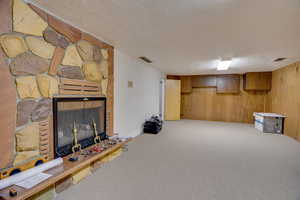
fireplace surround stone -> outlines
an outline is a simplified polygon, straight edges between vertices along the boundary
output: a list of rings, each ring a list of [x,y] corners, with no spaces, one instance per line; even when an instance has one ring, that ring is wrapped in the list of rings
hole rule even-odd
[[[30,4],[27,4],[21,0],[4,0],[0,2],[1,10],[5,7],[5,12],[0,12],[0,18],[5,20],[0,27],[0,67],[6,68],[10,73],[11,79],[0,80],[1,85],[5,86],[10,89],[12,94],[16,92],[15,106],[9,107],[9,112],[15,114],[15,117],[11,117],[7,120],[0,123],[0,128],[9,126],[9,133],[5,134],[0,134],[0,140],[12,145],[0,145],[1,152],[7,152],[10,158],[0,159],[0,169],[10,167],[44,154],[36,144],[38,140],[34,137],[34,146],[27,145],[33,133],[27,133],[40,122],[46,120],[53,124],[52,99],[55,97],[65,97],[65,94],[60,94],[61,78],[70,78],[70,80],[75,80],[88,81],[96,83],[102,88],[102,92],[96,95],[85,95],[84,92],[79,95],[68,95],[68,97],[106,97],[107,101],[106,110],[107,126],[106,131],[108,135],[113,135],[113,101],[113,47],[67,24],[44,12],[40,9]],[[53,148],[45,148],[49,150],[49,159],[54,158]],[[41,131],[38,127],[38,131],[34,131],[34,135],[40,137]],[[50,125],[47,131],[43,129],[53,135],[53,129]],[[88,62],[92,62],[96,64],[89,68]],[[53,142],[50,137],[49,146],[53,146]],[[5,122],[7,121],[11,124],[15,124],[15,128]],[[92,77],[89,73],[94,73]]]
[[[4,87],[1,94],[6,98],[1,98],[0,111],[1,120],[0,125],[1,132],[0,137],[0,153],[4,155],[0,157],[0,169],[7,168],[20,165],[40,156],[50,159],[54,159],[54,145],[52,101],[54,97],[67,97],[60,90],[63,79],[78,81],[82,83],[91,83],[99,85],[100,93],[86,95],[84,91],[79,94],[66,95],[69,97],[99,97],[106,98],[106,121],[107,125],[105,129],[107,135],[113,135],[113,75],[114,71],[113,62],[113,47],[84,32],[77,29],[59,20],[36,7],[21,0],[0,0],[0,18],[2,22],[0,26],[0,85]],[[70,174],[69,178],[46,189],[31,197],[30,199],[53,199],[56,193],[61,191],[76,183],[95,170],[97,166],[90,162],[86,167],[78,168],[76,174]],[[79,53],[81,45],[76,45],[81,39],[88,50],[91,46],[93,51],[91,56],[91,50]],[[97,63],[91,68],[82,66],[88,62]],[[100,159],[97,163],[103,163]]]

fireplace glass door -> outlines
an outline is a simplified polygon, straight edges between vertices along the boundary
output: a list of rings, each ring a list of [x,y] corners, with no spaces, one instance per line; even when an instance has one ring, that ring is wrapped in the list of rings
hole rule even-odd
[[[54,112],[54,127],[55,147],[55,151],[56,157],[62,157],[72,153],[72,149],[77,139],[77,144],[81,146],[81,149],[83,149],[94,144],[94,139],[96,135],[101,136],[102,140],[106,138],[106,98],[55,98],[53,104]]]

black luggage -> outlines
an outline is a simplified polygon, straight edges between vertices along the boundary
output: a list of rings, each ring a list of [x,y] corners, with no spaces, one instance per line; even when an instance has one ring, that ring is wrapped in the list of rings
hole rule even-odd
[[[157,134],[161,131],[163,122],[162,121],[158,116],[152,116],[151,118],[144,123],[144,133]]]

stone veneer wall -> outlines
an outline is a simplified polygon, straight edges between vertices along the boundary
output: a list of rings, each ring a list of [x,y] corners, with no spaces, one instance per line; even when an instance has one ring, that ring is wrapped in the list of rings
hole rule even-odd
[[[17,93],[17,97],[16,102],[17,106],[16,113],[15,130],[11,137],[13,138],[5,138],[0,135],[0,140],[12,140],[14,144],[12,149],[2,149],[2,151],[11,152],[12,157],[9,163],[2,162],[0,158],[0,168],[11,167],[25,162],[35,157],[40,155],[40,139],[39,122],[52,119],[52,100],[53,96],[59,96],[59,86],[61,78],[83,80],[98,83],[102,91],[101,96],[107,96],[108,103],[107,107],[108,113],[108,133],[112,136],[113,104],[113,47],[110,46],[83,32],[68,25],[45,13],[32,5],[28,5],[21,0],[4,0],[0,2],[0,7],[8,9],[11,13],[6,13],[0,14],[0,18],[7,21],[1,24],[0,31],[0,45],[5,56],[4,60],[14,80]],[[7,28],[3,26],[11,27]]]

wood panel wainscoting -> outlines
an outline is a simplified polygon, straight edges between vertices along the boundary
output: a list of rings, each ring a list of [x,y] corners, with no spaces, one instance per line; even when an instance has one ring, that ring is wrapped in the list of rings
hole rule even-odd
[[[218,94],[217,89],[212,87],[202,88],[193,88],[191,93],[187,94],[182,94],[181,105],[181,118],[185,119],[204,120],[217,121],[234,122],[253,123],[253,112],[264,112],[266,108],[266,100],[267,92],[263,91],[256,91],[246,92],[243,88],[243,83],[244,82],[240,81],[240,94]]]
[[[268,102],[267,111],[272,112],[279,113],[287,116],[285,121],[284,134],[289,136],[300,141],[300,81],[300,62],[298,62],[279,69],[272,72],[272,88],[268,96]]]
[[[182,91],[181,96],[181,118],[185,119],[206,120],[232,122],[236,122],[253,123],[253,112],[269,112],[281,114],[287,116],[284,128],[284,134],[300,141],[300,94],[299,90],[300,82],[300,61],[286,66],[272,72],[250,72],[240,76],[240,94],[217,94],[217,80],[219,75],[200,75],[184,76],[185,78],[179,75],[168,75],[167,79],[181,80]],[[186,77],[191,77],[190,79]]]
[[[189,76],[169,75],[167,77],[168,79],[177,80],[181,80],[181,119],[205,120],[218,121],[252,123],[253,121],[253,112],[266,112],[267,96],[268,91],[253,88],[253,90],[245,90],[244,88],[243,75],[235,74],[229,74],[227,75],[193,75]],[[257,76],[261,77],[261,73],[255,73],[254,78]],[[264,82],[272,81],[270,79]]]

